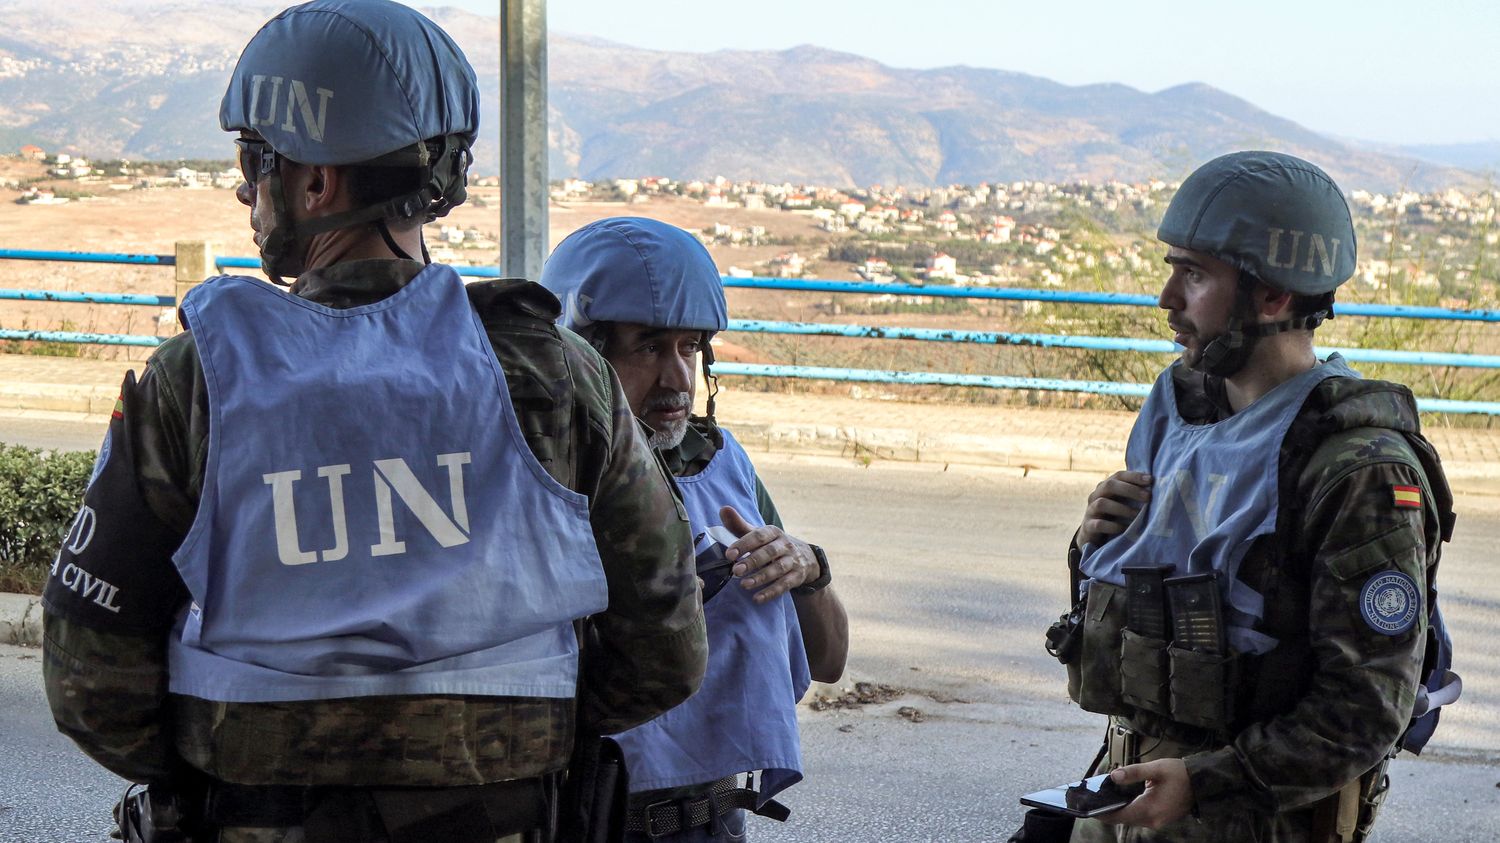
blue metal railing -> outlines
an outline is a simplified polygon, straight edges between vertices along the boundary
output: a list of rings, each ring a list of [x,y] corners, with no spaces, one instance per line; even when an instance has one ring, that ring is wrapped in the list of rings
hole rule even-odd
[[[34,290],[0,289],[0,300],[18,300],[60,302],[171,307],[175,306],[175,297],[144,294],[119,294]]]
[[[729,320],[728,330],[743,332],[967,343],[1162,353],[1180,354],[1181,349],[1170,341],[1108,337],[872,326],[837,323],[808,323],[753,320]],[[1423,352],[1318,346],[1319,357],[1335,351],[1349,361],[1411,365],[1500,368],[1500,356],[1461,353]]]
[[[5,259],[62,262],[104,263],[113,264],[173,266],[177,263],[174,255],[165,255],[60,251],[49,251],[0,249],[0,257]]]
[[[1146,397],[1152,385],[1112,382],[924,372],[731,363],[715,363],[713,367],[715,375],[734,375],[758,377],[780,377],[855,382],[866,382],[1079,392],[1131,397]],[[1418,410],[1429,412],[1500,415],[1500,402],[1461,401],[1445,399],[1417,398]]]
[[[152,336],[54,331],[0,329],[0,340],[6,340],[105,345],[147,347],[154,347],[161,343],[163,339]]]
[[[1158,307],[1157,297],[1148,295],[1099,292],[1002,288],[942,286],[760,277],[741,277],[725,276],[725,287],[813,292],[881,294],[946,298],[980,299],[1102,305]],[[1500,322],[1500,310],[1458,309],[1419,306],[1342,303],[1335,307],[1339,315],[1374,317]]]
[[[1180,349],[1165,340],[753,320],[730,320],[729,330],[743,332],[1066,348],[1170,354]],[[1147,384],[987,375],[821,367],[720,363],[715,368],[717,374],[729,375],[1072,392],[1141,397],[1150,392]],[[1114,293],[1004,288],[932,286],[907,284],[725,276],[725,287],[749,289],[1015,301],[1032,301],[1065,304],[1157,307],[1154,296]],[[1352,362],[1453,367],[1500,368],[1500,356],[1441,352],[1319,347],[1319,354],[1336,351]],[[1338,305],[1338,314],[1346,316],[1500,322],[1500,311],[1351,303]],[[0,300],[13,300],[174,307],[177,300],[172,296],[0,289]],[[172,266],[177,262],[173,255],[157,255],[0,249],[0,259]],[[0,329],[0,339],[151,347],[163,342],[156,336]],[[1500,403],[1419,398],[1418,406],[1426,412],[1500,414]],[[259,269],[259,258],[222,256],[215,261],[219,269]],[[497,267],[454,267],[460,275],[472,278],[501,278]]]

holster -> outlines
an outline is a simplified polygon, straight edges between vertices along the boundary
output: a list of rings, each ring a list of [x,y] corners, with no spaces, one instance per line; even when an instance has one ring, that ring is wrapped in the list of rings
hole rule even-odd
[[[127,843],[193,843],[194,837],[190,831],[199,827],[201,819],[192,808],[196,801],[158,784],[137,790],[138,785],[132,785],[112,809],[117,830],[112,834]]]
[[[570,761],[560,801],[559,842],[564,843],[617,843],[623,839],[628,795],[628,775],[622,753],[617,743],[610,738],[579,735]]]
[[[585,694],[582,686],[590,660],[603,651],[599,641],[599,631],[590,617],[575,621],[575,633],[579,643],[580,663],[573,749],[564,775],[559,801],[557,831],[559,843],[617,843],[624,839],[628,794],[628,773],[621,748],[614,740],[600,735],[590,726],[582,705]]]

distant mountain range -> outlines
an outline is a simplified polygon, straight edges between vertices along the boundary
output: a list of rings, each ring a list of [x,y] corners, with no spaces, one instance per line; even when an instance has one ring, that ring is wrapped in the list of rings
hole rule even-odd
[[[1019,73],[963,67],[917,70],[893,68],[863,57],[812,47],[775,51],[664,52],[553,33],[549,53],[552,177],[600,178],[650,175],[745,178],[834,185],[969,183],[1041,179],[1050,181],[1178,179],[1207,158],[1237,148],[1277,148],[1320,162],[1347,187],[1384,190],[1478,184],[1500,164],[1500,142],[1398,149],[1323,136],[1207,85],[1188,83],[1150,94],[1122,85],[1070,86]],[[0,150],[28,142],[103,158],[229,158],[230,144],[217,125],[218,103],[234,59],[255,28],[284,4],[259,0],[224,4],[189,0],[76,0],[63,6],[24,0],[0,0]],[[476,148],[480,171],[496,171],[495,106],[499,94],[496,20],[444,7],[429,11],[462,45],[482,79],[486,134]]]

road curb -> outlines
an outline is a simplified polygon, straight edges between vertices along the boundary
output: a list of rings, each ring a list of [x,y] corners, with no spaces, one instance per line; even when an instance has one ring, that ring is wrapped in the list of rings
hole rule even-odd
[[[118,396],[118,389],[103,387],[85,387],[51,384],[11,384],[0,386],[0,408],[17,411],[37,411],[107,415],[111,412]]]
[[[912,429],[853,426],[725,421],[748,451],[803,453],[858,459],[929,463],[951,463],[981,466],[1100,472],[1117,469],[1123,460],[1123,449],[1111,443],[1083,442],[1070,445],[1048,437],[1017,435],[1002,436],[958,433],[941,433]]]
[[[40,597],[22,594],[0,592],[0,644],[39,647],[42,639],[42,610]]]

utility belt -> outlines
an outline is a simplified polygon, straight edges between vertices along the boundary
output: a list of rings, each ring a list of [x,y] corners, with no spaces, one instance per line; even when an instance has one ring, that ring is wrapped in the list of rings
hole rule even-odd
[[[1127,588],[1100,581],[1091,581],[1086,597],[1048,631],[1048,650],[1068,667],[1068,695],[1084,709],[1097,713],[1128,716],[1141,711],[1196,729],[1227,737],[1235,721],[1240,658],[1227,647],[1227,632],[1216,573],[1168,578],[1169,568],[1127,567]]]
[[[1361,843],[1369,838],[1377,815],[1389,790],[1388,767],[1394,755],[1394,750],[1379,765],[1347,784],[1337,792],[1306,809],[1311,814],[1312,842],[1317,843]],[[1165,758],[1181,758],[1193,753],[1218,747],[1201,743],[1186,743],[1168,738],[1141,734],[1120,717],[1111,717],[1106,735],[1103,757],[1106,772],[1123,766]]]
[[[119,835],[126,843],[180,843],[214,839],[218,828],[303,828],[307,843],[422,843],[439,839],[449,843],[491,843],[509,835],[543,832],[549,840],[555,827],[556,775],[472,786],[429,788],[367,788],[276,786],[252,786],[209,781],[196,788],[173,790],[155,786],[135,793],[132,787],[114,808]]]
[[[741,809],[782,822],[786,821],[791,811],[775,799],[766,800],[765,805],[759,805],[759,793],[754,787],[753,772],[744,788],[739,786],[737,776],[729,776],[714,782],[701,794],[688,794],[681,797],[654,802],[638,809],[633,808],[626,815],[625,828],[627,832],[644,834],[652,838],[662,837],[700,826],[709,826],[711,835],[717,835],[721,829],[721,816],[732,810]]]

